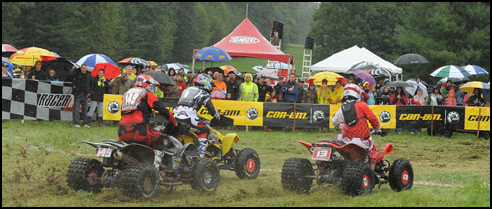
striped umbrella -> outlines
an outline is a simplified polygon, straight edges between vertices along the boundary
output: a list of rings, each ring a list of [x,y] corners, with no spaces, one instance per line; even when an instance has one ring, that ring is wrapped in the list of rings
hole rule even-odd
[[[81,64],[85,64],[87,65],[87,69],[90,73],[98,63],[109,63],[113,65],[117,65],[116,64],[112,59],[107,56],[103,54],[88,54],[79,59],[76,63],[79,66],[83,65]]]
[[[148,61],[149,65],[152,67],[157,67],[158,65],[156,62],[152,61]]]
[[[47,61],[54,60],[58,57],[51,52],[45,49],[36,47],[29,47],[17,51],[17,52],[11,55],[9,59],[10,60],[12,64],[23,65],[34,66],[36,61]]]
[[[486,74],[490,74],[488,72],[481,67],[476,65],[465,65],[467,66],[462,66],[462,68],[466,70],[466,71],[472,75]]]
[[[128,57],[130,58],[126,58],[122,60],[118,61],[118,63],[125,64],[144,65],[143,66],[149,65],[149,63],[145,60],[141,58],[135,57]]]
[[[439,68],[430,74],[431,76],[436,77],[440,77],[457,78],[461,78],[470,77],[468,76],[472,75],[462,68],[454,65],[448,65]]]

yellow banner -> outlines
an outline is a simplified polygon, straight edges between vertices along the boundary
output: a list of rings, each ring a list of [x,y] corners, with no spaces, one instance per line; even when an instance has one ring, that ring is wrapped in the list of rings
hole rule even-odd
[[[215,107],[221,114],[234,119],[234,125],[263,126],[263,102],[243,102],[223,100],[212,100]],[[202,106],[198,113],[198,115],[207,119],[211,120],[212,118],[205,107]]]
[[[465,118],[464,129],[467,130],[475,130],[490,131],[490,107],[471,107],[467,106],[466,108],[465,106]]]
[[[104,94],[103,105],[103,120],[112,120],[119,121],[121,118],[122,95],[106,94]]]
[[[396,106],[394,105],[369,105],[369,107],[378,119],[380,123],[381,128],[386,129],[392,129],[396,128]],[[341,104],[337,104],[339,105],[330,105],[330,122],[329,126],[330,128],[334,128],[333,123],[332,125],[331,121],[336,112],[341,108]],[[369,122],[369,126],[372,127],[370,124]]]

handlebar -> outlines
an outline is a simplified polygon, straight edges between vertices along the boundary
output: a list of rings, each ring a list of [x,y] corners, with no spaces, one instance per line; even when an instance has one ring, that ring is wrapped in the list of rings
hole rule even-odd
[[[372,134],[379,135],[382,137],[386,136],[388,133],[388,131],[384,129],[381,129],[377,132],[374,130],[371,131],[371,136]]]

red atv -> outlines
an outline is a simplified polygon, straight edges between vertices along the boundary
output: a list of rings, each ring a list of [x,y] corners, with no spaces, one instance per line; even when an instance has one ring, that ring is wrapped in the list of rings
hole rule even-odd
[[[315,162],[311,163],[308,159],[302,158],[289,158],[284,162],[281,174],[281,180],[283,188],[287,190],[295,191],[299,193],[308,193],[311,187],[314,178],[318,184],[329,184],[340,188],[346,195],[356,196],[371,193],[376,184],[389,183],[391,188],[396,191],[407,190],[412,188],[414,176],[412,167],[409,161],[404,159],[397,159],[392,164],[383,157],[394,150],[392,144],[385,144],[379,151],[370,156],[367,150],[355,143],[351,141],[345,144],[341,141],[337,140],[320,140],[320,142],[311,143],[298,141],[310,151],[312,158]],[[378,134],[384,136],[388,133],[384,132],[375,133],[371,134]],[[370,166],[373,161],[374,169]]]

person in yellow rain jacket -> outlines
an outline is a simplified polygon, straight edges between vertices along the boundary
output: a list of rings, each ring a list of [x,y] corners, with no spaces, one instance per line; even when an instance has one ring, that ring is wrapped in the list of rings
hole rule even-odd
[[[344,86],[343,88],[342,83],[341,81],[337,81],[336,84],[336,86],[332,92],[331,97],[330,104],[338,104],[342,101],[343,97],[343,92]]]
[[[245,82],[243,82],[240,86],[239,92],[240,94],[239,101],[252,101],[257,102],[259,97],[258,88],[258,86],[254,83],[252,81],[252,75],[248,73],[245,76]]]
[[[317,92],[318,100],[318,104],[330,104],[330,102],[329,101],[332,93],[331,89],[327,86],[327,81],[328,80],[324,79],[322,81],[322,86],[318,88]]]

